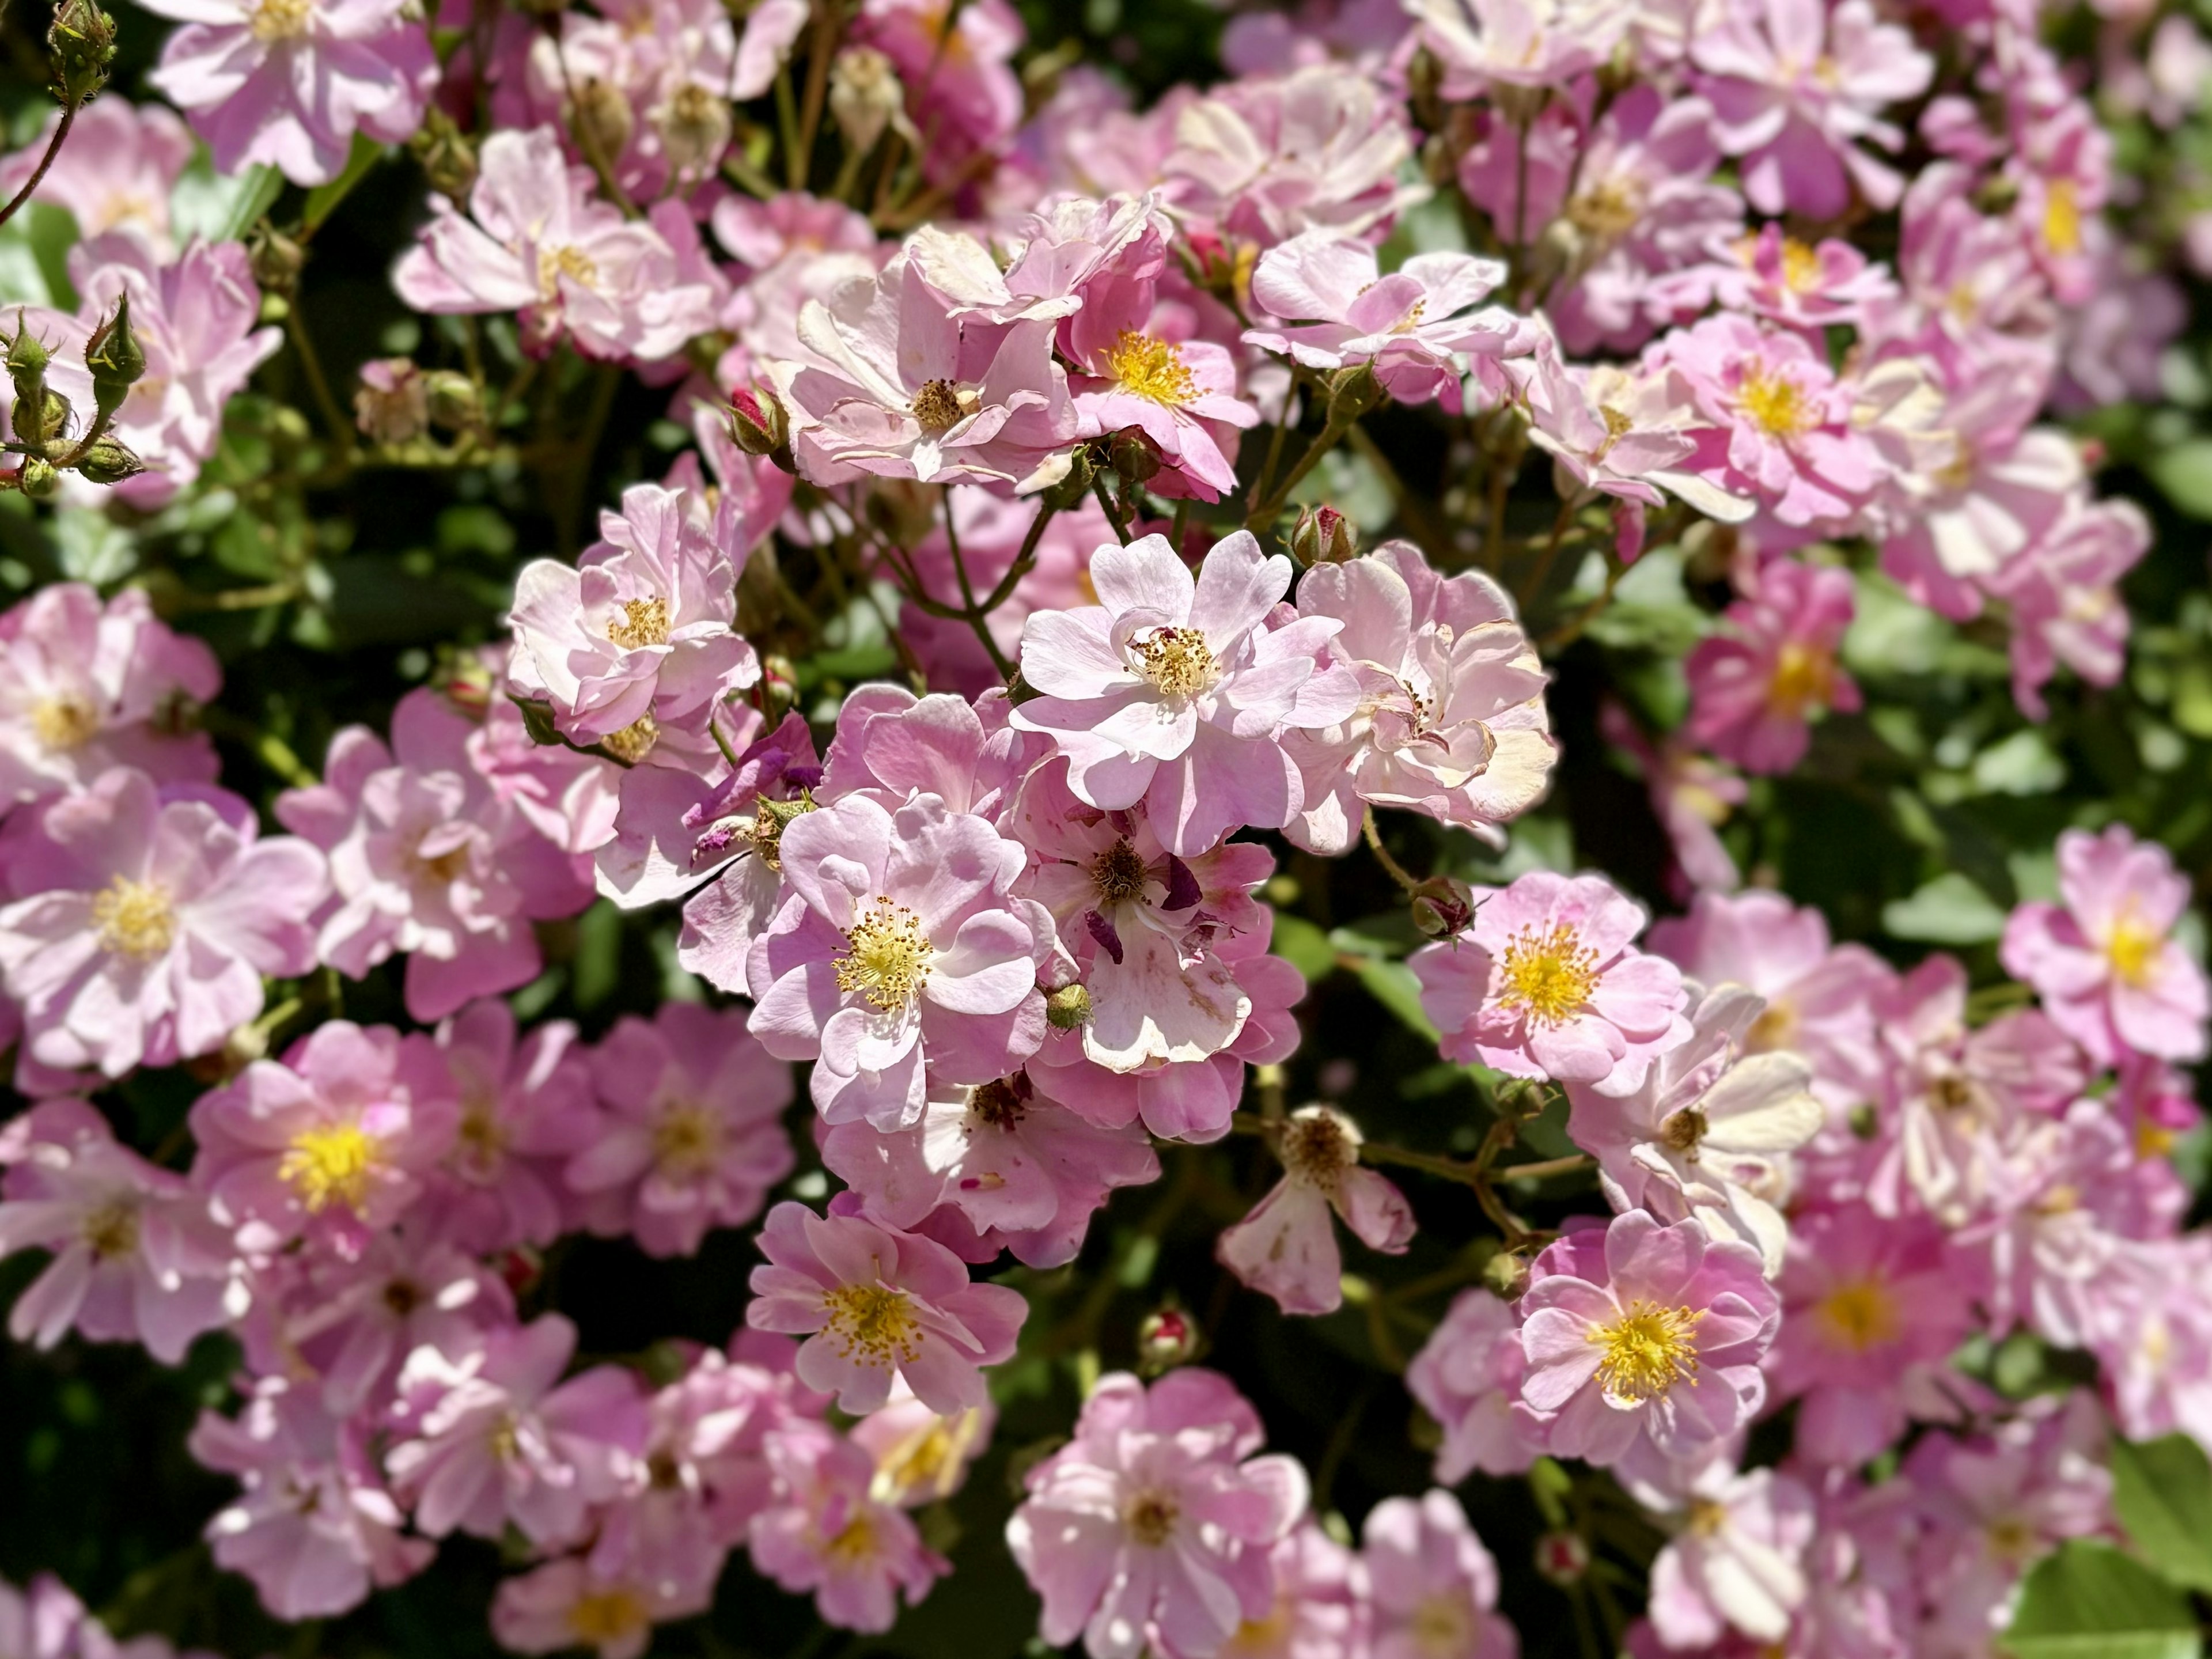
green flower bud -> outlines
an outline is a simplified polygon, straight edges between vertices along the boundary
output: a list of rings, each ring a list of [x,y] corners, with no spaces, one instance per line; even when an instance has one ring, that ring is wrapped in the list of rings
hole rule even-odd
[[[428,110],[423,125],[410,142],[410,149],[419,162],[432,188],[458,203],[465,198],[472,188],[478,169],[475,144],[443,110],[433,106]]]
[[[75,469],[89,482],[103,485],[116,485],[148,470],[131,450],[111,434],[103,434],[88,447]]]
[[[1045,999],[1048,1023],[1054,1029],[1066,1030],[1079,1029],[1090,1020],[1091,1011],[1091,999],[1086,988],[1079,983],[1063,987],[1048,994]]]
[[[66,435],[74,408],[65,397],[41,386],[32,396],[19,395],[11,407],[10,420],[18,441],[34,448],[47,447]]]
[[[51,500],[58,491],[61,485],[61,475],[49,462],[36,457],[26,457],[17,477],[18,486],[29,499],[40,501]]]
[[[132,386],[143,377],[147,366],[144,353],[131,325],[128,290],[118,296],[116,311],[96,329],[85,346],[84,361],[93,380],[97,415],[104,418],[120,407]]]
[[[1091,492],[1097,467],[1096,447],[1086,443],[1075,448],[1067,458],[1067,469],[1058,480],[1046,486],[1039,494],[1042,503],[1057,512],[1076,509]]]
[[[1322,562],[1343,563],[1357,557],[1359,550],[1357,532],[1345,514],[1332,507],[1324,505],[1312,508],[1302,508],[1290,536],[1290,552],[1301,565],[1309,566]]]
[[[55,96],[72,108],[92,98],[105,85],[115,52],[116,27],[113,18],[90,0],[61,0],[55,9],[47,37]]]

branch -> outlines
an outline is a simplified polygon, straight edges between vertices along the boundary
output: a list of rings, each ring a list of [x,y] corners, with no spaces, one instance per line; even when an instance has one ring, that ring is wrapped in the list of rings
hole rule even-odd
[[[20,210],[36,191],[48,172],[72,128],[80,104],[64,104],[61,118],[50,138],[45,153],[27,180],[13,198],[0,209],[0,225],[4,225]]]

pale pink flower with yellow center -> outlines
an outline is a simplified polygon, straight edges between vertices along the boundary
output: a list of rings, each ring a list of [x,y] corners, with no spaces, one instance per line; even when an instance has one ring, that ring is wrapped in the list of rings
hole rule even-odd
[[[1524,1474],[1542,1449],[1541,1425],[1513,1408],[1527,1367],[1514,1309],[1485,1287],[1462,1291],[1406,1370],[1407,1389],[1443,1430],[1443,1439],[1437,1452],[1434,1475],[1438,1482],[1455,1486],[1474,1469],[1498,1476]]]
[[[1313,1316],[1331,1312],[1342,1304],[1342,1262],[1331,1211],[1370,1248],[1386,1254],[1403,1254],[1413,1237],[1414,1218],[1402,1194],[1385,1176],[1358,1165],[1361,1132],[1347,1117],[1327,1106],[1313,1104],[1293,1112],[1282,1126],[1274,1147],[1284,1165],[1284,1176],[1243,1220],[1224,1231],[1217,1240],[1216,1257],[1249,1286],[1271,1295],[1285,1312]]]
[[[1802,759],[1809,743],[1808,716],[1831,709],[1853,713],[1862,705],[1857,686],[1837,662],[1838,647],[1855,612],[1853,579],[1848,569],[1808,565],[1784,556],[1760,567],[1753,591],[1728,607],[1723,630],[1699,642],[1685,664],[1693,699],[1686,732],[1692,740],[1753,773],[1787,772]]]
[[[1418,1499],[1401,1497],[1384,1499],[1370,1512],[1361,1534],[1372,1626],[1372,1659],[1517,1659],[1519,1644],[1514,1628],[1495,1612],[1498,1585],[1497,1565],[1470,1526],[1459,1499],[1449,1492],[1433,1488]]]
[[[639,1659],[650,1644],[654,1622],[682,1618],[704,1610],[708,1597],[678,1598],[662,1593],[649,1576],[602,1574],[583,1556],[564,1556],[501,1583],[490,1612],[491,1628],[501,1645],[514,1652],[537,1655],[588,1648],[600,1659]]]
[[[877,1464],[866,1450],[821,1422],[799,1419],[769,1433],[764,1452],[777,1481],[777,1498],[751,1519],[746,1538],[755,1568],[791,1592],[813,1591],[817,1613],[828,1624],[865,1632],[886,1632],[896,1620],[901,1595],[908,1607],[919,1601],[951,1565],[923,1544],[916,1523],[896,1505],[875,1495]]]

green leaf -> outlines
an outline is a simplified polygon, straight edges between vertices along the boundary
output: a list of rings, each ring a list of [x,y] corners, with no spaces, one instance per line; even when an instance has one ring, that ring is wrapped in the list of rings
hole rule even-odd
[[[2198,437],[2177,444],[2153,458],[2148,465],[2149,474],[2175,507],[2196,518],[2212,519],[2212,438]]]
[[[2015,1659],[2201,1659],[2202,1647],[2187,1599],[2154,1571],[2108,1543],[2074,1539],[2034,1566],[2026,1580],[2011,1625],[2000,1645]]]
[[[1322,929],[1301,916],[1278,912],[1275,917],[1273,938],[1273,952],[1290,962],[1310,983],[1323,979],[1335,969],[1337,955]]]
[[[1365,988],[1406,1025],[1431,1042],[1437,1042],[1440,1035],[1421,1008],[1419,982],[1412,969],[1404,963],[1371,957],[1361,962],[1357,973]]]
[[[336,179],[309,191],[302,212],[302,230],[313,234],[344,200],[362,178],[385,158],[386,148],[362,132],[356,132],[346,167]]]
[[[2137,1444],[2114,1438],[2111,1445],[2114,1509],[2119,1522],[2144,1559],[2176,1584],[2212,1593],[2212,1462],[2191,1438],[2177,1433],[2154,1441]]]
[[[246,173],[245,185],[232,204],[222,239],[225,240],[240,240],[276,201],[283,188],[284,178],[274,167],[258,163]]]
[[[1908,898],[1886,904],[1881,914],[1884,929],[1897,939],[1960,945],[1994,941],[2003,934],[2006,914],[1966,876],[1952,871],[1923,885]]]

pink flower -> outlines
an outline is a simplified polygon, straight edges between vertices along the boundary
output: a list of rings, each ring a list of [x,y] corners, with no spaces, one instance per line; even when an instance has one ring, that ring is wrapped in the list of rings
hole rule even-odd
[[[1370,1614],[1359,1559],[1308,1517],[1273,1547],[1269,1563],[1274,1586],[1273,1607],[1265,1618],[1245,1620],[1215,1652],[1216,1659],[1364,1659]]]
[[[1741,158],[1744,194],[1759,211],[1779,216],[1786,209],[1814,220],[1837,219],[1850,207],[1854,190],[1877,210],[1894,206],[1903,191],[1900,177],[1864,148],[1869,143],[1894,151],[1903,134],[1880,117],[1884,107],[1919,97],[1933,80],[1935,65],[1903,27],[1881,21],[1870,0],[1843,0],[1830,11],[1820,0],[1747,0],[1694,34],[1690,55],[1703,76],[1698,85],[1715,106],[1723,148]]]
[[[1609,1465],[1646,1444],[1663,1455],[1686,1455],[1724,1439],[1755,1415],[1765,1396],[1759,1361],[1773,1340],[1781,1312],[1778,1297],[1764,1279],[1757,1250],[1740,1243],[1712,1243],[1694,1222],[1664,1225],[1641,1211],[1571,1228],[1532,1263],[1530,1285],[1518,1303],[1528,1370],[1521,1401],[1545,1423],[1552,1453]]]
[[[1686,662],[1693,701],[1686,729],[1690,738],[1753,773],[1787,772],[1802,759],[1809,743],[1808,714],[1833,708],[1853,713],[1862,705],[1857,686],[1836,664],[1836,649],[1854,614],[1853,579],[1846,568],[1808,565],[1784,556],[1760,567],[1753,590],[1729,606],[1723,625],[1727,630],[1700,641]]]
[[[1801,1399],[1795,1443],[1797,1455],[1824,1465],[1859,1466],[1901,1437],[1917,1403],[1929,1401],[1938,1386],[1934,1375],[1971,1329],[1978,1274],[1925,1218],[1881,1219],[1861,1206],[1797,1217],[1779,1284],[1785,1316],[1765,1365],[1776,1402]]]
[[[605,1115],[598,1133],[569,1159],[565,1175],[569,1186],[585,1198],[587,1225],[606,1237],[632,1234],[649,1255],[693,1255],[710,1226],[741,1226],[758,1214],[769,1189],[791,1171],[794,1156],[779,1121],[794,1091],[790,1072],[748,1034],[744,1011],[669,1002],[651,1023],[625,1016],[589,1057]]]
[[[2179,1431],[2197,1440],[2212,1431],[2212,1313],[2201,1293],[2210,1237],[2200,1231],[2175,1239],[2128,1243],[2116,1255],[2101,1280],[2086,1337],[2087,1348],[2097,1358],[2103,1387],[2118,1430],[2131,1440],[2145,1440]]]
[[[1654,1628],[1670,1647],[1687,1648],[1720,1641],[1731,1629],[1753,1639],[1778,1643],[1791,1632],[1792,1615],[1808,1597],[1807,1559],[1817,1530],[1813,1494],[1796,1480],[1771,1469],[1740,1473],[1724,1458],[1708,1464],[1678,1493],[1653,1494],[1673,1500],[1654,1506],[1680,1528],[1652,1563],[1650,1616]]]
[[[1510,1074],[1589,1084],[1606,1095],[1626,1094],[1640,1087],[1652,1060],[1689,1035],[1680,975],[1671,963],[1634,950],[1632,941],[1647,921],[1644,910],[1598,876],[1567,877],[1533,871],[1503,889],[1475,889],[1479,907],[1472,927],[1455,938],[1416,951],[1410,963],[1421,982],[1423,1008],[1442,1033],[1447,1058],[1480,1061]]]
[[[335,902],[321,922],[316,951],[322,961],[357,979],[397,952],[408,955],[404,988],[410,1014],[425,1023],[444,1018],[477,996],[513,989],[536,978],[543,963],[532,921],[576,915],[591,902],[586,862],[545,840],[519,811],[496,799],[471,764],[466,746],[472,728],[425,687],[403,696],[393,713],[390,748],[364,726],[344,727],[331,741],[323,783],[284,792],[276,805],[279,820],[328,853]]]
[[[80,107],[69,137],[30,199],[66,208],[75,219],[80,240],[88,241],[115,230],[137,236],[158,258],[167,259],[176,253],[171,234],[170,191],[192,155],[192,139],[176,114],[161,103],[135,104],[117,92]],[[28,181],[62,114],[56,109],[33,139],[0,164],[0,199],[10,199]]]
[[[623,492],[621,512],[601,513],[601,540],[585,550],[574,568],[551,559],[534,561],[520,573],[510,620],[519,645],[511,670],[519,690],[550,702],[555,725],[579,744],[604,741],[624,761],[647,753],[660,727],[689,730],[712,724],[720,702],[759,680],[759,663],[751,646],[734,631],[735,586],[750,549],[721,544],[711,533],[702,501],[689,492],[638,483]]]
[[[1406,0],[1405,9],[1419,21],[1421,42],[1441,62],[1443,95],[1457,99],[1495,94],[1504,88],[1560,88],[1602,66],[1622,42],[1636,15],[1634,7],[1617,0],[1574,4],[1558,0],[1528,6],[1498,0]]]
[[[496,798],[513,805],[547,841],[569,853],[594,853],[613,836],[623,768],[610,759],[556,744],[540,744],[532,738],[520,708],[498,689],[507,676],[513,649],[494,647],[486,653],[494,659],[481,684],[458,680],[441,690],[459,714],[481,722],[466,743],[471,763]]]
[[[40,1573],[21,1591],[0,1580],[0,1650],[16,1659],[85,1659],[85,1636],[100,1630],[81,1601],[60,1580],[49,1573]]]
[[[997,1407],[988,1401],[948,1416],[933,1412],[916,1398],[895,1396],[889,1404],[853,1425],[850,1439],[873,1459],[877,1468],[870,1488],[875,1495],[910,1510],[949,1498],[963,1486],[972,1462],[988,1449],[997,1419]]]
[[[568,165],[553,128],[495,131],[484,142],[466,219],[447,202],[393,271],[394,286],[409,307],[436,315],[519,311],[526,346],[542,355],[565,334],[589,357],[653,362],[672,356],[714,325],[713,289],[704,281],[689,280],[669,233],[696,244],[696,234],[682,204],[664,201],[647,220],[626,220],[617,208],[594,198],[591,169]]]
[[[174,633],[156,618],[144,589],[126,587],[103,605],[94,588],[68,581],[44,586],[0,617],[0,805],[86,787],[116,765],[135,766],[158,783],[213,783],[218,769],[211,742],[187,723],[192,710],[216,696],[222,681],[214,654],[200,640]]]
[[[601,1659],[639,1659],[650,1644],[653,1622],[688,1616],[704,1610],[709,1596],[673,1599],[641,1577],[603,1575],[583,1556],[564,1556],[501,1583],[490,1612],[493,1632],[501,1644],[512,1651],[538,1656],[588,1647]]]
[[[369,1454],[368,1425],[329,1415],[313,1390],[303,1390],[279,1376],[257,1380],[242,1411],[234,1419],[204,1412],[186,1443],[194,1459],[210,1468],[240,1477],[243,1491],[211,1519],[205,1532],[216,1563],[253,1581],[264,1608],[278,1620],[298,1620],[336,1616],[360,1604],[371,1589],[398,1585],[428,1565],[436,1550],[428,1540],[402,1535],[406,1516],[380,1482]]]
[[[619,1492],[626,1464],[642,1449],[647,1419],[637,1382],[629,1372],[611,1366],[596,1367],[561,1382],[577,1340],[574,1324],[558,1314],[546,1314],[529,1324],[488,1333],[474,1351],[452,1358],[432,1346],[416,1349],[407,1359],[398,1383],[405,1413],[404,1430],[385,1457],[396,1493],[412,1508],[415,1525],[430,1537],[441,1537],[456,1529],[495,1540],[510,1522],[542,1548],[574,1542],[585,1528],[587,1507]]]
[[[1026,41],[1020,15],[1005,0],[977,0],[954,11],[941,10],[922,0],[864,0],[853,36],[890,57],[909,94],[908,115],[930,139],[921,160],[929,176],[957,183],[969,177],[968,164],[977,151],[1000,151],[1020,125],[1025,104],[1022,82],[1011,61]]]
[[[1441,402],[1447,413],[1459,412],[1462,355],[1474,351],[1496,357],[1516,348],[1525,351],[1534,337],[1527,322],[1501,307],[1473,311],[1506,276],[1498,261],[1452,253],[1417,254],[1388,276],[1380,276],[1375,251],[1366,242],[1316,229],[1270,249],[1259,259],[1251,280],[1254,301],[1285,322],[1245,331],[1243,342],[1284,355],[1306,368],[1325,370],[1370,362],[1383,389],[1401,403]]]
[[[1434,1488],[1419,1498],[1388,1498],[1370,1511],[1363,1528],[1362,1560],[1366,1571],[1372,1622],[1372,1659],[1426,1659],[1429,1655],[1448,1653],[1467,1659],[1517,1659],[1519,1644],[1512,1626],[1495,1613],[1498,1577],[1495,1562],[1469,1525],[1459,1500],[1449,1492]]]
[[[95,1066],[114,1078],[143,1063],[159,1066],[218,1051],[233,1031],[263,1009],[263,976],[301,974],[313,961],[308,921],[326,890],[323,860],[310,845],[289,836],[261,840],[246,802],[212,788],[161,791],[142,773],[118,766],[82,793],[53,801],[23,824],[7,870],[10,888],[27,896],[0,910],[0,966],[9,994],[21,1005],[28,1053],[42,1065],[67,1069]]]
[[[1069,787],[1086,804],[1112,811],[1143,803],[1167,851],[1186,859],[1205,852],[1237,824],[1280,829],[1303,808],[1304,782],[1279,744],[1285,731],[1323,727],[1351,716],[1359,695],[1357,678],[1324,655],[1340,623],[1317,617],[1268,625],[1291,580],[1288,559],[1264,556],[1250,533],[1238,531],[1210,550],[1195,580],[1160,535],[1096,551],[1090,573],[1100,605],[1033,616],[1024,627],[1022,678],[1042,694],[1016,707],[1009,718],[1017,729],[1047,732],[1069,760]]]
[[[1369,1247],[1387,1254],[1403,1254],[1414,1234],[1414,1217],[1401,1193],[1387,1177],[1358,1164],[1361,1133],[1349,1119],[1325,1105],[1310,1105],[1291,1113],[1275,1142],[1285,1175],[1243,1220],[1222,1232],[1216,1243],[1216,1257],[1249,1286],[1270,1295],[1286,1313],[1316,1315],[1334,1312],[1341,1304],[1342,1261],[1329,1213],[1333,1210]]]
[[[1434,1479],[1455,1486],[1475,1468],[1498,1476],[1524,1474],[1541,1450],[1540,1433],[1528,1419],[1514,1412],[1526,1365],[1513,1307],[1485,1288],[1462,1291],[1408,1367],[1406,1375],[1407,1388],[1444,1432],[1435,1462]]]
[[[1674,370],[1640,374],[1611,363],[1570,366],[1549,342],[1542,342],[1514,371],[1532,422],[1528,438],[1583,489],[1634,506],[1661,507],[1669,494],[1708,517],[1727,523],[1740,523],[1753,514],[1756,503],[1696,470],[1703,426],[1684,377]]]
[[[199,1148],[191,1178],[213,1198],[218,1218],[237,1228],[241,1249],[264,1255],[303,1236],[353,1255],[414,1202],[428,1174],[452,1145],[457,1113],[442,1067],[428,1045],[403,1047],[398,1032],[337,1020],[323,1024],[293,1046],[282,1060],[255,1060],[233,1083],[204,1095],[193,1104],[190,1122]]]
[[[406,17],[398,0],[160,0],[147,9],[185,22],[164,46],[161,63],[149,76],[155,88],[191,116],[196,131],[209,143],[216,172],[228,175],[254,163],[274,166],[295,183],[311,185],[329,182],[343,169],[356,131],[387,144],[412,136],[438,77],[437,62],[423,23]]]
[[[921,1115],[926,1098],[925,1065],[948,1083],[980,1084],[1004,1076],[1042,1039],[1044,1004],[1036,980],[1040,933],[1025,902],[1010,896],[1027,855],[981,817],[948,811],[940,797],[921,793],[893,812],[862,794],[794,818],[781,832],[779,857],[788,896],[769,931],[755,943],[746,976],[758,1001],[752,1029],[768,1051],[781,1059],[815,1058],[812,1098],[830,1123],[866,1117],[884,1129],[908,1126]]]
[[[591,1143],[603,1126],[592,1094],[592,1078],[574,1025],[558,1019],[540,1024],[518,1041],[514,1016],[506,1001],[489,997],[471,1003],[440,1028],[438,1038],[460,1106],[453,1142],[444,1161],[438,1224],[441,1231],[463,1248],[484,1255],[520,1245],[548,1245],[570,1224],[561,1174],[562,1162]]]
[[[1040,1635],[1054,1646],[1081,1638],[1091,1659],[1135,1659],[1148,1648],[1190,1656],[1217,1653],[1243,1621],[1266,1618],[1274,1601],[1269,1553],[1305,1512],[1310,1492],[1304,1470],[1286,1455],[1255,1455],[1263,1438],[1255,1413],[1218,1373],[1185,1368],[1146,1388],[1127,1372],[1103,1377],[1085,1402],[1069,1443],[1027,1473],[1027,1497],[1007,1522],[1007,1543],[1043,1603]]]
[[[894,1376],[902,1376],[917,1396],[939,1413],[954,1413],[980,1403],[987,1395],[979,1368],[1009,1358],[1028,1309],[1019,1292],[995,1285],[970,1284],[966,1266],[941,1244],[846,1214],[817,1215],[801,1204],[786,1202],[774,1207],[757,1240],[769,1264],[753,1269],[747,1321],[754,1328],[810,1336],[798,1352],[797,1375],[809,1387],[836,1394],[841,1409],[864,1414],[885,1402]]]
[[[2072,505],[2046,537],[1990,580],[1990,590],[2011,606],[2013,628],[2010,642],[2014,701],[2031,719],[2042,720],[2047,712],[2040,690],[2062,663],[2093,685],[2116,684],[2124,667],[2130,616],[2117,586],[2119,579],[2144,556],[2150,546],[2150,527],[2138,506],[2124,497]]]
[[[1780,224],[1770,222],[1755,234],[1713,238],[1711,262],[1684,272],[1663,286],[1680,305],[1701,309],[1707,302],[1801,331],[1814,331],[1839,324],[1864,328],[1871,308],[1896,300],[1897,283],[1886,266],[1872,262],[1850,243],[1832,238],[1811,244],[1785,234]]]
[[[2201,1059],[2206,1051],[2205,1026],[2212,1005],[2203,971],[2170,933],[2191,902],[2191,883],[2175,870],[2169,853],[2154,842],[2138,842],[2125,825],[2115,825],[2096,836],[2078,830],[2062,832],[2057,845],[2063,906],[2033,901],[2019,906],[2008,923],[2001,953],[2007,971],[2036,987],[2054,1024],[2082,1045],[2100,1065],[2112,1066],[2130,1051],[2182,1062]]]
[[[179,1364],[194,1337],[233,1318],[243,1306],[227,1231],[210,1217],[205,1200],[173,1173],[152,1164],[115,1140],[105,1117],[80,1101],[42,1103],[0,1130],[0,1256],[33,1248],[48,1253],[45,1269],[18,1295],[9,1319],[15,1340],[49,1350],[73,1327],[90,1340],[137,1340],[166,1364]]]
[[[1286,744],[1302,768],[1304,805],[1288,830],[1296,842],[1323,854],[1341,853],[1357,839],[1365,804],[1417,811],[1489,840],[1507,822],[1541,798],[1558,757],[1542,691],[1547,678],[1504,591],[1480,572],[1441,577],[1411,544],[1394,541],[1350,563],[1318,565],[1303,580],[1297,599],[1301,616],[1334,618],[1342,625],[1333,648],[1358,674],[1362,692],[1358,708],[1341,726],[1289,734]]]
[[[896,1620],[901,1591],[908,1607],[919,1601],[951,1565],[923,1545],[915,1523],[898,1507],[871,1496],[876,1465],[867,1452],[823,1424],[801,1419],[777,1430],[767,1437],[766,1455],[777,1480],[777,1498],[751,1521],[747,1538],[756,1568],[791,1592],[814,1591],[817,1614],[829,1624],[865,1632],[886,1632]]]
[[[1174,311],[1154,313],[1152,283],[1123,283],[1109,299],[1103,295],[1071,319],[1063,347],[1079,372],[1073,385],[1079,435],[1093,438],[1135,428],[1159,451],[1164,469],[1151,483],[1154,492],[1213,501],[1237,488],[1230,430],[1258,425],[1259,410],[1239,397],[1237,358],[1224,345],[1192,336]]]

